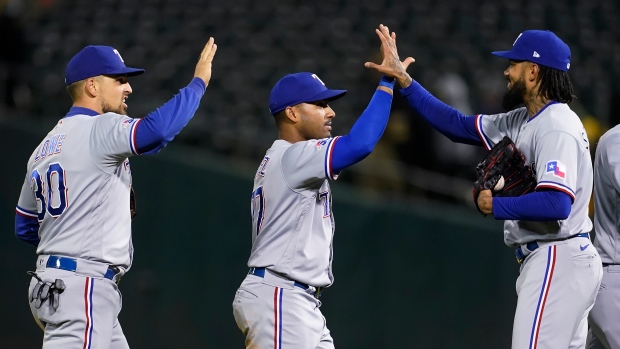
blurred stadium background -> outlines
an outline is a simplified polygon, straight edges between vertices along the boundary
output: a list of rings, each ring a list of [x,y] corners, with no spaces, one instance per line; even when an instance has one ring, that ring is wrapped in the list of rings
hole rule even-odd
[[[374,31],[380,22],[397,32],[400,57],[413,56],[417,61],[408,69],[411,76],[445,102],[468,114],[499,112],[506,83],[502,73],[508,62],[490,55],[490,51],[508,49],[521,31],[528,29],[550,29],[568,43],[572,51],[571,76],[578,98],[571,106],[583,120],[593,146],[604,131],[620,122],[620,10],[616,0],[458,0],[327,0],[323,1],[179,0],[81,0],[0,0],[0,130],[3,147],[10,153],[5,166],[0,215],[3,287],[2,308],[12,325],[0,328],[0,348],[34,348],[40,346],[41,333],[30,317],[26,301],[27,271],[34,259],[34,251],[13,238],[12,218],[27,157],[45,132],[70,108],[70,101],[64,87],[64,69],[69,59],[87,44],[102,44],[117,47],[128,66],[146,68],[146,74],[129,80],[134,92],[128,100],[130,116],[141,117],[159,106],[190,81],[199,52],[210,35],[218,45],[211,84],[195,117],[170,146],[156,157],[131,160],[139,201],[144,209],[135,224],[136,264],[121,287],[126,304],[120,318],[132,348],[241,348],[244,342],[234,323],[230,302],[244,274],[249,242],[249,203],[245,198],[251,189],[251,177],[263,154],[277,136],[267,101],[271,87],[283,74],[299,71],[314,71],[329,87],[349,90],[348,96],[331,104],[337,114],[333,134],[345,134],[368,103],[379,77],[362,66],[366,60],[378,61],[378,40]],[[421,121],[396,92],[389,127],[372,155],[346,172],[334,186],[337,222],[335,271],[338,282],[326,292],[324,312],[338,348],[505,348],[509,346],[517,267],[501,238],[501,224],[477,215],[470,201],[475,164],[484,155],[481,149],[452,143]],[[215,201],[195,198],[206,191]],[[177,209],[155,204],[162,199]],[[424,251],[410,250],[420,245]]]

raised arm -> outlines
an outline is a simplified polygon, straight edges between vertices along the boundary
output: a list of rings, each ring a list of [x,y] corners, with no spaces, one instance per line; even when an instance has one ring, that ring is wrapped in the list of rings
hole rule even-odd
[[[434,128],[454,142],[483,146],[476,128],[476,122],[477,116],[467,116],[463,114],[456,109],[442,102],[425,89],[418,83],[418,82],[414,81],[405,88],[401,89],[401,93],[413,109]]]
[[[375,93],[368,106],[352,127],[350,133],[338,138],[333,150],[332,161],[332,167],[335,173],[362,160],[371,153],[384,131],[388,121],[389,117],[395,79],[403,82],[410,78],[405,69],[415,60],[409,56],[401,62],[398,55],[396,44],[396,33],[390,33],[388,26],[380,25],[376,32],[381,42],[381,51],[383,59],[380,65],[370,62],[365,63],[365,67],[377,70],[384,74]]]
[[[136,126],[136,142],[138,154],[150,154],[155,153],[164,147],[184,128],[194,115],[199,105],[200,100],[205,92],[210,80],[212,71],[212,62],[218,46],[214,43],[214,38],[210,38],[203,50],[196,66],[194,77],[188,86],[184,88],[169,101],[140,120]]]

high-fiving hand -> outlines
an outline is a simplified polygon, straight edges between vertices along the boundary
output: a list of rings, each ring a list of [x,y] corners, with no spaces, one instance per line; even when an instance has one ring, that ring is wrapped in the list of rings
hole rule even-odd
[[[194,77],[201,78],[208,86],[211,76],[212,66],[212,62],[215,54],[217,50],[217,46],[214,42],[214,38],[212,36],[208,41],[201,53],[197,65],[196,65]]]
[[[383,60],[380,65],[372,62],[366,62],[365,65],[366,68],[374,69],[387,76],[395,78],[403,89],[411,85],[412,79],[406,71],[407,67],[416,60],[412,57],[408,57],[403,61],[401,62],[397,52],[396,41],[396,35],[393,31],[390,35],[389,27],[380,24],[379,29],[375,30],[381,41],[381,52],[383,56]]]

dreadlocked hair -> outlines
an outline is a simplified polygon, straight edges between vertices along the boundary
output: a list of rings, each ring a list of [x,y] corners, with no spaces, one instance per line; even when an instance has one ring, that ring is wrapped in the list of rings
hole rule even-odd
[[[540,95],[550,100],[554,100],[563,103],[570,104],[572,100],[577,98],[574,94],[574,90],[571,82],[568,73],[563,71],[545,66],[539,65],[540,70],[539,79],[540,83],[539,94]]]

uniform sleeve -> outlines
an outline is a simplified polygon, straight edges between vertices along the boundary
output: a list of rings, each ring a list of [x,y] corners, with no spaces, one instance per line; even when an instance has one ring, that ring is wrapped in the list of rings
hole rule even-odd
[[[574,137],[567,133],[562,131],[553,131],[544,135],[539,141],[537,145],[535,157],[536,169],[536,175],[538,183],[536,190],[545,189],[550,189],[564,192],[570,196],[574,203],[577,180],[577,174],[580,162],[585,160],[580,158],[582,153],[578,141]]]
[[[493,214],[496,219],[501,220],[515,220],[544,221],[563,220],[567,219],[571,211],[572,199],[566,193],[559,191],[541,191],[529,193],[518,197],[493,197]]]
[[[600,150],[601,148],[599,163],[599,167],[595,170],[601,171],[609,180],[617,192],[620,192],[620,152],[616,151],[620,148],[620,133],[615,133],[606,138],[604,145],[599,145]]]
[[[463,114],[456,109],[440,101],[421,86],[418,82],[414,80],[409,87],[399,90],[410,106],[425,120],[434,128],[454,142],[480,146],[480,141],[474,126],[475,116],[467,116]]]
[[[521,108],[509,112],[491,115],[487,115],[481,114],[476,116],[475,121],[475,125],[476,131],[484,147],[489,150],[505,136],[507,136],[514,140],[517,130],[513,130],[516,124],[515,119],[519,117],[515,114],[522,114],[525,108]]]
[[[332,159],[333,168],[337,172],[360,161],[370,154],[379,140],[385,129],[389,118],[392,95],[384,91],[377,89],[368,106],[352,127],[348,134],[340,137],[337,143],[335,143]]]
[[[289,147],[283,155],[281,164],[282,168],[282,172],[288,186],[293,190],[305,188],[319,188],[325,179],[337,179],[338,173],[333,173],[332,164],[332,154],[333,148],[339,137],[316,140],[311,140],[302,142],[298,142]]]
[[[34,192],[30,187],[30,174],[27,173],[22,188],[16,209],[15,222],[15,234],[18,239],[29,243],[35,246],[39,244],[38,228],[39,230],[37,201],[35,197]]]
[[[188,123],[194,115],[206,90],[206,86],[203,80],[199,78],[194,78],[188,86],[182,89],[170,100],[162,106],[141,119],[140,127],[136,126],[134,151],[139,154],[154,154],[158,152],[168,144]]]
[[[98,116],[91,130],[90,141],[90,151],[93,158],[102,160],[104,164],[117,163],[133,155],[137,155],[136,148],[136,135],[135,133],[137,125],[141,122],[141,119],[134,119],[127,116],[111,113],[108,113]]]

